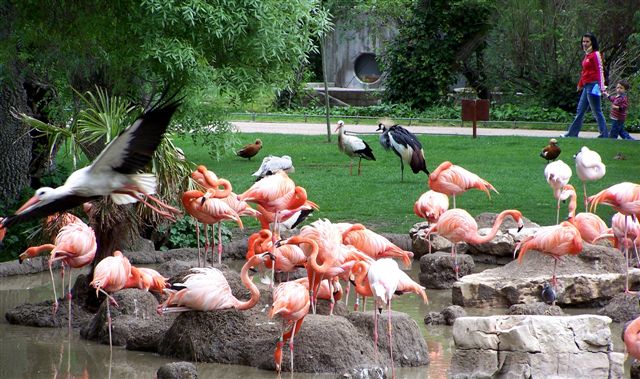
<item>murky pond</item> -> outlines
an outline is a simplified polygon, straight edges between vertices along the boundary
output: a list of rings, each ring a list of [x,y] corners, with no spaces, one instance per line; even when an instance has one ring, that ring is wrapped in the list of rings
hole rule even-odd
[[[154,377],[159,366],[175,360],[152,353],[126,350],[115,346],[111,358],[108,346],[81,339],[76,330],[70,336],[66,328],[38,328],[9,325],[3,316],[0,322],[0,378],[119,378],[146,379]],[[431,311],[440,311],[451,303],[451,292],[447,290],[426,290],[431,304],[423,305],[419,297],[411,294],[394,299],[393,309],[407,313],[418,323],[428,346],[431,364],[425,367],[397,369],[397,377],[409,379],[428,378],[437,379],[446,378],[454,348],[450,326],[426,326],[423,321],[424,315]],[[26,302],[38,302],[52,297],[49,273],[0,278],[0,311],[2,315],[9,309]],[[206,363],[196,363],[200,378],[234,378],[253,379],[276,378],[274,372],[243,366]],[[324,374],[284,373],[281,377],[301,379],[335,378],[336,374]],[[621,325],[613,323],[612,329],[615,351],[623,351],[620,335]],[[503,314],[506,309],[466,309],[469,315]],[[417,278],[420,266],[415,262],[410,274],[411,278]],[[569,309],[565,312],[574,314],[591,312],[584,309]],[[55,276],[59,287],[59,275]]]

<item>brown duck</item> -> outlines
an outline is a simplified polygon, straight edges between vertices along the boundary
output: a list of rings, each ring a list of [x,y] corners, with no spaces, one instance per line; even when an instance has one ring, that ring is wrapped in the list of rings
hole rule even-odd
[[[547,160],[547,164],[550,161],[555,161],[558,157],[560,155],[561,151],[560,147],[557,144],[557,139],[553,138],[549,140],[549,144],[541,151],[540,156],[541,157]]]
[[[246,145],[236,152],[236,155],[244,158],[248,158],[249,160],[254,156],[261,150],[262,146],[262,142],[260,139],[256,139],[255,143],[249,144]]]

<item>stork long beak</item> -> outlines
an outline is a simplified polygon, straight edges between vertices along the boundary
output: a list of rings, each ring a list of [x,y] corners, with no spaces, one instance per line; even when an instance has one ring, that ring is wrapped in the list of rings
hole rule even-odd
[[[39,197],[40,196],[35,195],[31,198],[20,207],[14,214],[18,215],[25,211],[29,208],[35,205],[41,201]]]

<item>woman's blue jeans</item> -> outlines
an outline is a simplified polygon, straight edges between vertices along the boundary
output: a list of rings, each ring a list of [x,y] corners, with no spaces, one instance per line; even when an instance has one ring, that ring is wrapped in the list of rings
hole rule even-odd
[[[591,82],[593,83],[588,83],[584,86],[578,103],[576,115],[566,134],[567,137],[577,137],[582,127],[584,116],[589,106],[598,125],[599,137],[604,138],[608,137],[608,132],[605,119],[602,112],[601,105],[601,97],[591,94],[592,89],[597,82]]]

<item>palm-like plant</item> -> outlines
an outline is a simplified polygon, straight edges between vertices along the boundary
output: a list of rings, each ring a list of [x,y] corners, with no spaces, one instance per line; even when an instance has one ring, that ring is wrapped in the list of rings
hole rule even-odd
[[[97,87],[95,93],[87,91],[83,94],[76,92],[84,106],[66,126],[62,127],[47,124],[25,114],[17,114],[23,121],[47,137],[50,160],[54,160],[59,147],[65,149],[65,153],[71,158],[74,171],[82,160],[93,161],[106,145],[121,133],[142,112],[141,108],[118,96],[109,96],[106,90]],[[122,248],[123,241],[122,234],[134,237],[142,224],[156,228],[167,221],[140,204],[135,206],[135,216],[131,214],[131,206],[117,206],[106,198],[97,203],[90,215],[98,241],[98,250],[95,261],[98,262],[102,257],[110,255],[117,248]],[[179,200],[178,196],[188,184],[187,180],[190,169],[189,163],[166,136],[154,154],[150,170],[157,176],[157,195],[170,204],[177,204]]]

